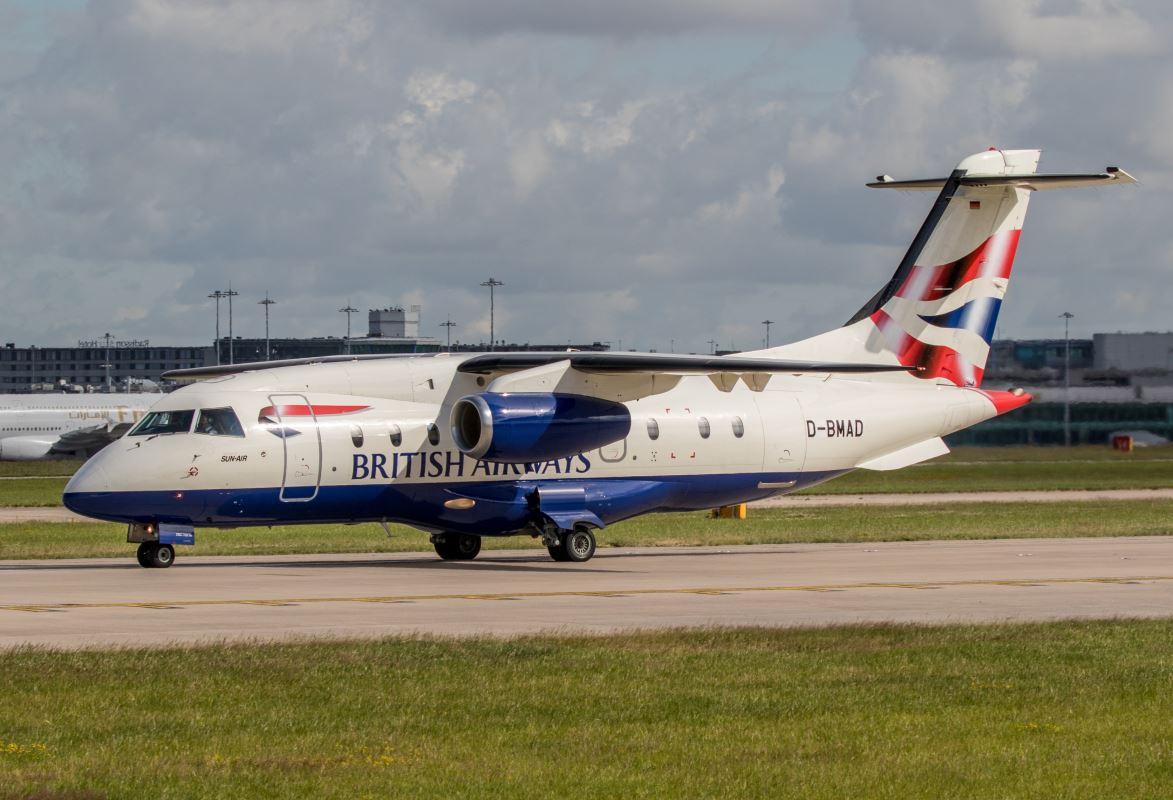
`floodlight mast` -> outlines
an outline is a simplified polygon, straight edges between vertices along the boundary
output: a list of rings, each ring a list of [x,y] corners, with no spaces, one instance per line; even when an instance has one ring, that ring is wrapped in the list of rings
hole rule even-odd
[[[351,314],[359,311],[358,309],[351,306],[348,301],[347,306],[339,310],[339,313],[345,313],[347,316],[347,330],[345,344],[345,352],[347,355],[351,354]]]
[[[489,352],[495,351],[495,323],[494,319],[495,313],[495,304],[494,291],[496,287],[504,286],[503,282],[498,280],[491,276],[487,281],[481,282],[479,285],[490,288],[490,335]]]

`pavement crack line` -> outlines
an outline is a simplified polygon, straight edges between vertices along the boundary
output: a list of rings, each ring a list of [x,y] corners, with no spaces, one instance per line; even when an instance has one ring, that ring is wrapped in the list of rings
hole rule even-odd
[[[828,584],[728,587],[695,587],[633,588],[606,590],[483,593],[475,594],[466,593],[418,595],[302,597],[286,598],[241,598],[78,603],[42,603],[0,604],[0,611],[40,613],[44,612],[91,609],[141,609],[172,610],[190,607],[239,606],[288,607],[311,604],[354,603],[387,604],[455,600],[491,601],[560,598],[615,598],[629,596],[679,595],[714,596],[769,592],[830,592],[866,589],[912,589],[917,590],[962,587],[1045,587],[1049,585],[1080,584],[1129,585],[1159,582],[1173,582],[1173,576],[1155,576],[997,579],[908,582],[872,582]]]

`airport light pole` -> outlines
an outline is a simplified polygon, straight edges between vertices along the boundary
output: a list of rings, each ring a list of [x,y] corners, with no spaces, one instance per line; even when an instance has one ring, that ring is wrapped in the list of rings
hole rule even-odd
[[[339,313],[345,313],[347,316],[347,330],[345,344],[345,352],[347,355],[351,354],[351,313],[358,313],[358,309],[351,306],[348,301],[348,303],[346,307],[339,309]]]
[[[1071,447],[1070,412],[1070,351],[1069,320],[1075,316],[1071,313],[1066,311],[1059,316],[1064,319],[1064,338],[1065,344],[1064,361],[1065,365],[1064,374],[1064,441],[1065,447]]]
[[[716,354],[717,342],[711,339],[706,341],[710,346],[712,356]]]
[[[111,393],[112,388],[111,383],[111,343],[113,336],[108,332],[104,334],[105,346],[105,364],[101,365],[105,368],[105,385],[107,393]]]
[[[227,295],[221,290],[216,290],[208,295],[209,298],[215,299],[216,313],[215,343],[216,357],[216,364],[221,365],[221,359],[219,347],[220,335],[220,300]]]
[[[762,322],[765,328],[765,348],[769,350],[770,344],[770,326],[775,322],[771,320],[767,319]]]
[[[240,293],[232,289],[230,283],[230,288],[223,294],[228,298],[229,324],[229,363],[234,365],[234,350],[232,298]]]
[[[439,324],[447,329],[447,351],[451,354],[451,329],[457,325],[457,323],[451,321],[449,316],[446,322]]]
[[[504,286],[504,283],[492,277],[486,281],[480,283],[480,286],[490,288],[490,344],[489,348],[490,352],[495,351],[495,300],[494,291],[496,287]]]
[[[265,361],[271,360],[270,343],[269,313],[270,308],[276,301],[270,299],[266,291],[265,299],[257,303],[264,306],[265,318]]]

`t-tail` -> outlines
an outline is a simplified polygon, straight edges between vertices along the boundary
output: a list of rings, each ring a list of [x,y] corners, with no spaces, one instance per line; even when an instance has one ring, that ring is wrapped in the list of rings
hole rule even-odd
[[[939,190],[936,201],[892,277],[842,328],[790,345],[769,350],[770,357],[863,361],[917,367],[910,374],[917,378],[974,387],[981,384],[1000,307],[1006,294],[1029,200],[1035,190],[1136,182],[1127,172],[1110,167],[1100,174],[1037,174],[1040,150],[990,150],[965,158],[947,178],[898,181],[882,175],[868,187],[919,191]]]

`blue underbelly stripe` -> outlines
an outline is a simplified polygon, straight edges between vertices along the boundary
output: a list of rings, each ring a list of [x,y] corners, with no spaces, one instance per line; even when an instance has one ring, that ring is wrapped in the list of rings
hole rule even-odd
[[[585,491],[587,508],[607,524],[651,511],[679,511],[696,510],[749,501],[777,494],[778,489],[758,489],[759,483],[795,483],[792,492],[839,475],[842,471],[806,473],[756,473],[677,476],[439,483],[348,484],[322,487],[309,502],[282,502],[279,487],[209,490],[66,493],[63,503],[78,514],[119,522],[162,522],[226,528],[275,524],[315,524],[369,522],[385,519],[430,530],[446,530],[486,535],[507,535],[523,529],[534,516],[529,499],[536,488],[550,484],[582,486]],[[468,497],[477,501],[472,509],[454,510],[443,507],[446,500]]]

